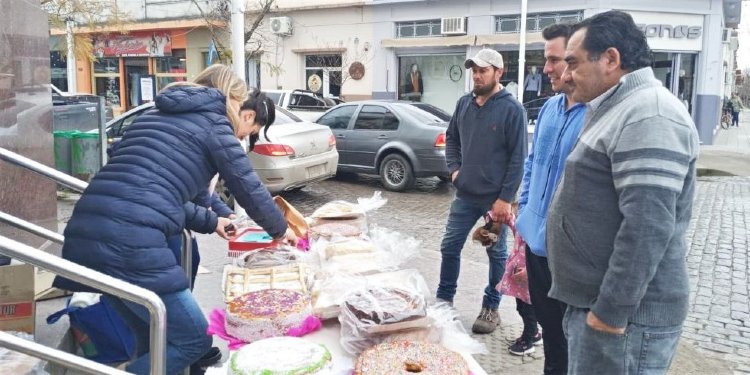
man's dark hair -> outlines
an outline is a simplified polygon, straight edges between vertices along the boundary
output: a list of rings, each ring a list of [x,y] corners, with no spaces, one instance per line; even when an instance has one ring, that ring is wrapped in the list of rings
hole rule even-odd
[[[557,23],[549,26],[543,29],[542,34],[543,38],[547,41],[549,41],[560,37],[564,37],[566,44],[573,31],[573,28],[571,24],[565,23]]]
[[[255,121],[259,123],[263,128],[263,134],[265,139],[268,140],[267,134],[268,128],[275,122],[275,105],[272,99],[268,98],[264,93],[257,89],[248,94],[248,99],[243,102],[240,108],[240,113],[244,110],[253,110],[256,114]],[[249,137],[248,142],[249,151],[253,149],[255,144],[259,139],[259,134],[254,134]]]
[[[638,28],[630,15],[621,11],[608,11],[586,19],[573,26],[573,33],[586,28],[585,36],[582,45],[592,60],[596,60],[609,48],[616,48],[620,55],[622,70],[631,71],[650,66],[652,62],[652,54],[646,40],[645,34]]]

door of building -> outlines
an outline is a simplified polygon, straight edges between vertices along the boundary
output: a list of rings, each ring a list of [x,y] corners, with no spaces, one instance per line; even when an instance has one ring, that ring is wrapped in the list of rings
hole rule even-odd
[[[144,57],[129,57],[124,59],[125,74],[126,84],[126,91],[125,95],[127,99],[126,103],[127,106],[126,111],[142,103],[140,101],[141,96],[140,85],[140,77],[149,75],[148,58]]]
[[[695,74],[695,65],[697,54],[691,53],[654,52],[653,70],[656,78],[662,81],[663,85],[682,101],[690,113],[692,114],[694,92]]]

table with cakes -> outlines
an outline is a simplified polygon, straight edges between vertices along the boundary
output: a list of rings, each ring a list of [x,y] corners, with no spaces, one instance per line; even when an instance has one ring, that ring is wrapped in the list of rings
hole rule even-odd
[[[230,351],[228,360],[220,367],[207,368],[206,375],[297,374],[371,375],[416,373],[453,375],[485,373],[471,355],[485,351],[484,347],[465,332],[454,309],[445,303],[429,304],[430,290],[417,270],[403,267],[419,253],[419,242],[413,238],[369,222],[367,213],[386,203],[377,192],[372,198],[359,199],[357,203],[338,201],[326,203],[308,217],[303,216],[283,198],[275,197],[290,226],[302,240],[297,247],[277,242],[250,221],[239,222],[236,234],[229,242],[228,261],[224,268],[222,289],[226,306],[214,309],[209,315],[209,332],[227,341]]]

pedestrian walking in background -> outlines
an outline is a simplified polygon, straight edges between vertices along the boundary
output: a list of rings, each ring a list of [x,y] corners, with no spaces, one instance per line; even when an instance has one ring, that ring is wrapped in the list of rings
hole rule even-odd
[[[689,286],[686,261],[687,249],[685,235],[690,219],[695,188],[695,167],[699,146],[696,128],[684,105],[655,78],[651,67],[652,55],[644,35],[628,13],[610,11],[596,15],[577,24],[566,48],[565,61],[569,64],[562,78],[571,84],[572,99],[587,104],[587,113],[579,140],[567,159],[562,180],[549,208],[547,227],[547,243],[552,285],[549,296],[568,304],[563,323],[568,341],[568,373],[573,374],[664,374],[669,367],[677,347],[688,306]]]
[[[494,220],[507,223],[511,216],[511,203],[514,199],[522,176],[523,161],[526,155],[526,117],[522,105],[498,83],[504,68],[502,56],[495,50],[483,49],[464,63],[465,69],[471,69],[474,86],[472,92],[459,99],[446,133],[446,160],[452,181],[457,191],[451,206],[441,247],[442,258],[437,298],[452,304],[455,295],[460,268],[461,251],[472,228],[489,209]],[[507,255],[506,235],[508,226],[503,225],[496,245],[486,248],[489,260],[489,275],[479,315],[472,327],[474,333],[489,333],[494,331],[499,322],[498,308],[501,296],[495,288],[502,276]]]
[[[537,319],[542,327],[544,338],[544,374],[567,374],[567,343],[561,326],[566,307],[564,303],[548,296],[552,281],[547,259],[548,253],[556,250],[546,246],[547,217],[549,205],[556,190],[563,173],[565,160],[575,144],[583,124],[585,105],[578,103],[571,97],[570,87],[561,79],[567,65],[564,60],[566,46],[573,27],[567,24],[555,24],[544,29],[542,34],[546,42],[544,49],[545,64],[543,70],[550,80],[553,90],[559,94],[549,99],[540,110],[535,129],[532,150],[526,159],[519,200],[519,215],[516,223],[517,229],[527,244],[526,250],[527,270],[531,300]],[[520,345],[528,347],[534,343],[526,337]]]
[[[739,127],[739,114],[744,107],[738,95],[734,93],[730,102],[730,107],[732,111],[732,126]]]

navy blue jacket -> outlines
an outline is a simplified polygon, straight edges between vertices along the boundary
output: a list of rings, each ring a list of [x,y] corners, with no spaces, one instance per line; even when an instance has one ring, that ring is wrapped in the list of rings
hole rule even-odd
[[[187,289],[187,279],[167,244],[167,238],[180,233],[185,228],[204,233],[214,232],[218,219],[216,213],[190,202],[209,185],[209,180],[218,172],[237,201],[260,226],[274,237],[282,236],[287,228],[286,221],[252,167],[226,116],[225,96],[219,90],[203,87],[175,87],[157,96],[155,109],[140,116],[130,127],[109,161],[92,180],[76,205],[64,233],[63,258],[161,294]],[[75,291],[87,291],[91,289],[58,276],[54,286]]]
[[[487,100],[483,106],[478,106],[472,93],[462,96],[459,100],[446,132],[446,160],[449,172],[459,171],[454,183],[457,190],[456,196],[484,205],[491,204],[498,198],[508,202],[513,202],[523,174],[523,163],[526,156],[527,144],[526,116],[522,105],[504,88]]]

